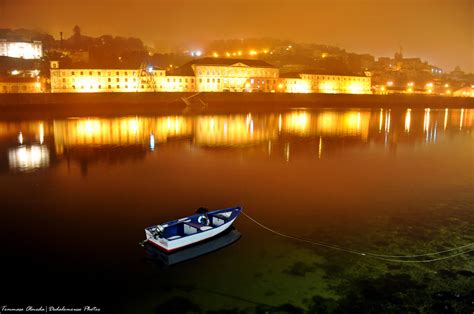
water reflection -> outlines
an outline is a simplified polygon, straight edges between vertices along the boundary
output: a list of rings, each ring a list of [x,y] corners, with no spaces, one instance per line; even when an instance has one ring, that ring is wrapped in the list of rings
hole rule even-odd
[[[363,145],[367,144],[388,146],[394,149],[398,144],[409,143],[435,144],[441,134],[470,132],[473,126],[474,116],[472,109],[433,110],[427,108],[423,110],[406,109],[402,110],[380,109],[370,110],[297,110],[279,113],[186,116],[182,115],[158,117],[76,118],[48,121],[0,122],[0,153],[8,157],[8,167],[0,167],[15,170],[33,170],[49,166],[62,159],[77,160],[82,164],[106,157],[105,160],[129,159],[131,155],[144,157],[147,153],[159,151],[160,145],[176,143],[200,147],[215,148],[224,147],[237,149],[247,147],[262,146],[262,151],[269,157],[276,155],[288,162],[296,155],[309,151],[319,158],[323,158],[323,150],[335,150],[348,144],[355,145]],[[444,126],[440,135],[438,127],[441,123]]]
[[[43,145],[39,145],[25,146],[23,145],[16,148],[10,149],[8,153],[9,165],[10,169],[22,171],[29,171],[50,166],[49,165],[49,151],[47,147]]]

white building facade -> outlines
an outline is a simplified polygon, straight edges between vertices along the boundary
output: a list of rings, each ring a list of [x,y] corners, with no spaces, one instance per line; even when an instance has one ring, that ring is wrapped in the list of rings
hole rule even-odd
[[[0,39],[0,56],[12,57],[12,58],[35,59],[39,59],[43,57],[42,48],[42,41],[24,42],[12,42],[5,39]]]

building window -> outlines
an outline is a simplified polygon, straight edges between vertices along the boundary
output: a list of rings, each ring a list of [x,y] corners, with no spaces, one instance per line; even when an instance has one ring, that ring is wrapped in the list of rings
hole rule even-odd
[[[84,86],[82,84],[81,89],[84,89]]]
[[[116,82],[119,82],[121,80],[118,78],[116,78]]]
[[[75,72],[73,71],[71,71],[71,75],[75,75]]]
[[[125,78],[125,82],[128,82],[128,78]]]
[[[99,70],[98,75],[101,76],[101,72]]]
[[[119,72],[117,70],[116,75],[119,76]]]
[[[82,72],[81,70],[80,75],[84,75],[83,70]]]
[[[111,82],[111,78],[108,78],[108,82]]]
[[[110,85],[108,85],[108,89],[111,89],[113,87]]]
[[[98,89],[101,89],[101,85],[98,85]]]
[[[128,75],[128,71],[127,73],[125,70],[124,75]]]
[[[128,85],[125,85],[125,88],[128,89]]]
[[[64,83],[67,81],[65,80],[67,79],[63,78],[62,81]]]
[[[71,86],[73,87],[71,88],[76,89],[76,86],[74,85]]]
[[[89,75],[92,75],[94,73],[91,71],[89,71]]]
[[[120,85],[116,85],[116,88],[119,89],[120,87]]]

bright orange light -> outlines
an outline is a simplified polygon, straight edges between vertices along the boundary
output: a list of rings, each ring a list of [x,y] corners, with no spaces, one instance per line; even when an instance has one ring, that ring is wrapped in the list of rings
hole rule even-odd
[[[218,56],[219,58],[219,54],[216,52],[214,52],[213,55],[213,57],[217,58]]]
[[[387,84],[389,86],[393,86],[393,81],[388,81]]]

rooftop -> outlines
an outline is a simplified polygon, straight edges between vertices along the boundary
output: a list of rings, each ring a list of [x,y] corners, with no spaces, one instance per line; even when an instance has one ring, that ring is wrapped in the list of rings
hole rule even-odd
[[[205,57],[207,58],[196,59],[189,62],[176,69],[169,72],[169,75],[184,76],[194,76],[195,74],[192,66],[195,65],[225,66],[231,66],[237,64],[243,64],[250,67],[269,68],[277,68],[263,60],[251,59],[247,59],[225,58]]]

